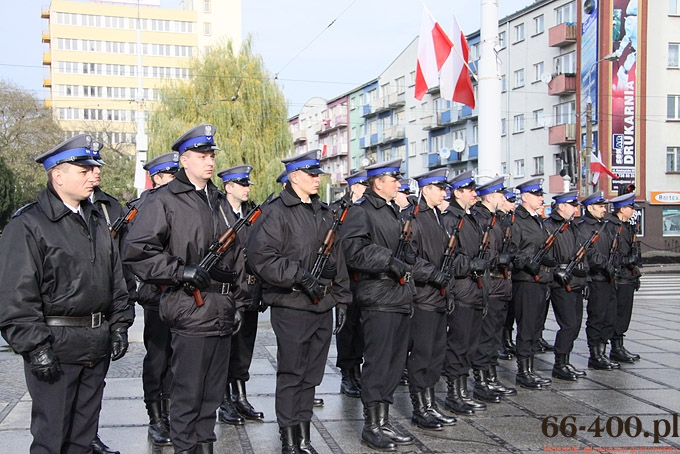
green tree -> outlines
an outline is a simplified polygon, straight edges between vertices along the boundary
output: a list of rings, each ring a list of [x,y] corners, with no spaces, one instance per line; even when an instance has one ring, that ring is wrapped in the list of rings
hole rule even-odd
[[[292,140],[288,126],[284,95],[270,76],[261,57],[253,53],[250,38],[244,41],[240,50],[235,52],[230,42],[214,48],[203,58],[194,62],[191,71],[192,77],[187,81],[170,82],[160,90],[160,103],[149,118],[149,159],[169,151],[174,140],[191,127],[204,123],[214,124],[217,128],[216,141],[221,150],[216,152],[216,170],[214,180],[221,187],[217,172],[226,168],[246,163],[253,166],[252,179],[256,184],[253,188],[252,199],[261,202],[269,193],[281,189],[274,179],[284,169],[280,161],[292,148]]]
[[[43,101],[39,100],[27,91],[5,81],[0,81],[0,156],[14,176],[14,198],[11,211],[35,199],[38,193],[45,187],[46,179],[44,168],[35,162],[34,158],[50,149],[63,140],[63,133],[53,118],[51,110],[44,106]],[[7,202],[3,200],[0,204],[4,206]]]
[[[0,159],[0,233],[9,220],[15,208],[14,202],[15,182],[13,173],[6,165],[1,156]]]

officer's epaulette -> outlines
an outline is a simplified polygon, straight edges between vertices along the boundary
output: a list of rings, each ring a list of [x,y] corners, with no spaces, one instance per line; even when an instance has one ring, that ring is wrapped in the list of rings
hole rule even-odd
[[[23,206],[18,209],[12,214],[11,218],[14,218],[22,214],[25,210],[34,205],[38,202],[34,201]]]
[[[356,205],[361,205],[366,199],[363,197],[362,197],[358,199],[353,203]]]

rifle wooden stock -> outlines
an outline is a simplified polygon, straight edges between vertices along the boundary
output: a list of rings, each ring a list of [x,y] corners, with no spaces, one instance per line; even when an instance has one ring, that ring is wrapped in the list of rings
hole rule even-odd
[[[420,203],[422,196],[422,190],[416,204],[410,214],[408,219],[404,223],[400,236],[398,245],[395,254],[395,258],[402,260],[405,253],[405,249],[410,240],[412,231],[411,226],[412,220],[418,215]],[[402,286],[406,283],[405,277],[399,277],[399,282]]]
[[[110,228],[111,235],[115,238],[119,232],[122,227],[132,221],[138,213],[138,209],[136,207],[132,206],[126,214],[122,217],[116,220]]]
[[[505,227],[502,246],[502,253],[507,254],[509,250],[510,245],[512,236],[512,227],[514,223],[515,217],[515,213],[513,210],[510,219],[510,221],[506,227]],[[503,274],[505,279],[509,279],[509,267],[506,265],[503,269]]]
[[[449,238],[440,270],[442,272],[448,273],[453,260],[453,257],[455,252],[458,233],[462,227],[464,219],[465,218],[461,217],[456,227]],[[441,288],[440,292],[443,297],[446,293],[446,288]]]
[[[568,227],[570,222],[573,218],[573,216],[568,219],[565,219],[560,226],[550,233],[539,250],[535,254],[530,263],[536,263],[540,264],[540,262],[548,251],[552,248],[556,240],[556,235],[565,231]],[[540,275],[534,275],[534,280],[538,283],[540,279]]]
[[[613,265],[616,254],[618,250],[620,238],[623,227],[623,223],[620,224],[612,244],[607,262],[608,268]],[[610,283],[614,283],[615,277],[609,277]]]
[[[497,218],[496,213],[494,213],[489,224],[485,228],[479,250],[477,256],[479,258],[484,258],[485,255],[490,245],[490,232],[495,224]],[[482,277],[483,277],[474,272],[477,283],[478,288],[481,289],[483,285]]]

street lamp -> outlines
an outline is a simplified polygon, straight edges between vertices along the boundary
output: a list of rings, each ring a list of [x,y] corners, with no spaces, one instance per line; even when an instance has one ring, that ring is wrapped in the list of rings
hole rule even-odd
[[[586,107],[586,142],[581,154],[582,160],[585,164],[586,168],[586,173],[584,195],[587,196],[591,194],[595,188],[589,183],[592,179],[592,173],[590,168],[593,143],[592,136],[592,100],[588,96]],[[613,52],[596,61],[589,66],[588,73],[590,73],[600,63],[604,61],[615,61],[618,59],[618,55],[614,52]],[[595,88],[599,96],[599,86]]]

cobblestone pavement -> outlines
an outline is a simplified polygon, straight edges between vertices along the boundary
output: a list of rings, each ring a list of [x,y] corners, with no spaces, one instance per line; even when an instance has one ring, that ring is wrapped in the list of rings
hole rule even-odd
[[[621,371],[598,371],[587,369],[587,348],[583,328],[570,359],[577,368],[587,370],[588,376],[575,382],[554,381],[552,387],[539,391],[519,390],[517,395],[489,405],[488,410],[469,417],[459,417],[457,425],[435,432],[418,429],[409,422],[412,410],[407,388],[399,387],[391,413],[395,425],[411,432],[416,438],[416,444],[397,448],[400,453],[590,452],[680,452],[680,419],[677,414],[680,409],[680,341],[677,336],[680,322],[680,274],[668,273],[677,270],[665,268],[662,274],[646,274],[636,298],[633,320],[626,341],[627,348],[642,355],[642,360],[632,365],[622,365]],[[141,367],[144,350],[141,340],[143,318],[139,315],[130,333],[130,350],[123,359],[112,364],[108,376],[100,422],[100,435],[105,442],[125,454],[172,453],[172,448],[153,448],[147,440],[147,416],[142,398]],[[217,423],[215,453],[271,453],[280,452],[274,405],[276,342],[267,313],[261,315],[256,348],[248,388],[251,403],[266,414],[264,422],[250,422],[240,428]],[[359,442],[363,420],[360,400],[339,395],[340,374],[335,365],[335,343],[332,344],[323,382],[317,389],[317,396],[325,399],[325,407],[315,409],[312,425],[312,442],[319,453],[356,453],[372,451]],[[0,341],[0,453],[27,453],[32,437],[29,431],[31,402],[25,388],[22,359]],[[499,376],[505,384],[514,384],[515,361],[501,361]],[[553,358],[547,353],[536,356],[536,368],[543,376],[550,376]],[[551,309],[544,337],[553,341],[557,326]],[[445,383],[442,379],[437,386],[437,398],[442,408],[445,395]]]

